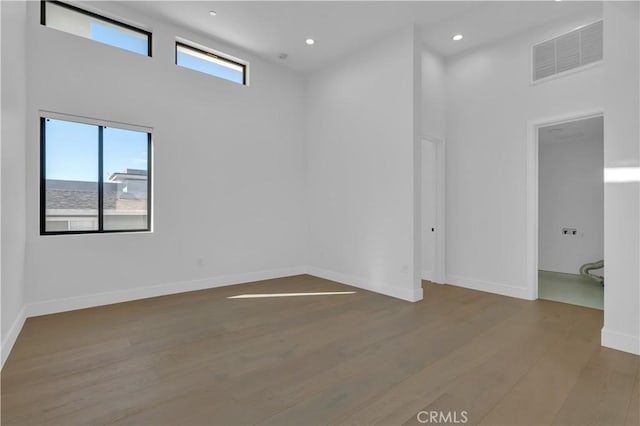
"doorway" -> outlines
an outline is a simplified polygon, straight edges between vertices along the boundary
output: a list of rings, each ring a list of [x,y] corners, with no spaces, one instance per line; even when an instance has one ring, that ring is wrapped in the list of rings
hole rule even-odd
[[[603,177],[604,151],[603,116],[600,114],[566,121],[547,123],[537,127],[538,192],[537,265],[538,298],[599,309],[603,309],[604,291],[604,185]]]
[[[422,172],[421,191],[421,220],[422,226],[421,233],[422,255],[421,263],[422,269],[422,279],[436,283],[445,283],[445,199],[444,141],[434,138],[425,138],[422,142],[422,161],[421,168]]]

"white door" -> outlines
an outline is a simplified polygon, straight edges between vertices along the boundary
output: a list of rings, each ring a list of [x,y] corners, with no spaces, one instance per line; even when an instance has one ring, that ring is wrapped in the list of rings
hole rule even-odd
[[[437,207],[439,198],[438,195],[438,144],[424,139],[422,146],[422,192],[421,196],[422,210],[422,279],[436,282],[437,258]]]

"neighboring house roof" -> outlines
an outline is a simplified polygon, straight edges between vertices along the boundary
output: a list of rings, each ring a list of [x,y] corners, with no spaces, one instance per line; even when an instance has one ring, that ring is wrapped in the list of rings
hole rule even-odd
[[[98,184],[95,182],[58,180],[46,180],[46,209],[97,209],[98,203]],[[108,182],[104,182],[103,203],[105,209],[114,209],[121,206],[117,206],[120,200],[118,187],[118,183]]]
[[[121,182],[127,180],[147,180],[147,170],[139,169],[126,169],[126,172],[117,172],[110,175],[109,180],[113,182]]]

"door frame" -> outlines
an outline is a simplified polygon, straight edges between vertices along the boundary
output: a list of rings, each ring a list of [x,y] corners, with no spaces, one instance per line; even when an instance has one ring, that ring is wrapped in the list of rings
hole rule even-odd
[[[445,181],[446,177],[445,168],[446,163],[445,158],[445,140],[427,135],[422,138],[422,144],[429,143],[433,143],[435,146],[436,157],[435,161],[436,167],[436,230],[435,234],[436,239],[435,248],[434,269],[431,277],[425,277],[424,269],[421,262],[421,279],[428,280],[439,284],[443,284],[447,282],[446,269],[446,199],[445,192],[446,188]],[[420,240],[422,245],[422,229],[420,229]],[[421,191],[420,201],[422,206],[422,193]]]
[[[595,109],[554,116],[538,118],[528,122],[527,129],[526,171],[527,175],[526,192],[526,224],[527,228],[526,237],[526,281],[528,298],[532,300],[538,299],[538,254],[539,244],[538,237],[539,215],[539,190],[538,186],[539,170],[539,137],[538,132],[540,128],[579,120],[600,117],[604,117],[604,109]]]

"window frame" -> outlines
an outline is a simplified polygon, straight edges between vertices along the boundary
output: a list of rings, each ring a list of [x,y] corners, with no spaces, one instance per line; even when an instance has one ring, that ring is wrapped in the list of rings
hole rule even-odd
[[[40,9],[40,22],[42,26],[53,29],[52,27],[48,27],[46,23],[46,3],[51,3],[56,5],[93,18],[99,19],[114,25],[142,34],[146,35],[147,39],[147,57],[152,57],[152,33],[149,31],[115,19],[93,12],[92,12],[70,4],[56,0],[41,0]],[[123,50],[128,51],[128,50],[115,45],[99,42],[100,43]],[[75,35],[82,38],[85,38],[72,33],[66,32],[69,34]],[[130,52],[134,54],[138,52]],[[92,39],[88,38],[86,39],[90,40]]]
[[[104,129],[108,127],[129,130],[128,126],[107,125],[106,121],[94,120],[88,120],[84,121],[75,117],[63,116],[59,114],[50,114],[41,113],[39,118],[40,132],[40,213],[40,236],[60,235],[99,234],[132,233],[152,233],[152,134],[151,129],[141,130],[135,130],[147,133],[147,227],[138,229],[124,229],[104,230],[104,188],[103,165],[104,148],[103,139]],[[46,119],[51,119],[91,125],[98,127],[98,191],[98,229],[90,230],[46,231],[46,224],[46,141]]]
[[[216,59],[225,62],[238,66],[242,68],[242,81],[241,86],[248,86],[247,81],[247,76],[248,68],[247,64],[231,58],[222,54],[216,53],[210,50],[204,50],[204,49],[176,39],[174,49],[174,62],[176,66],[211,76],[216,78],[238,84],[231,80],[221,77],[178,64],[178,46],[186,48]]]

